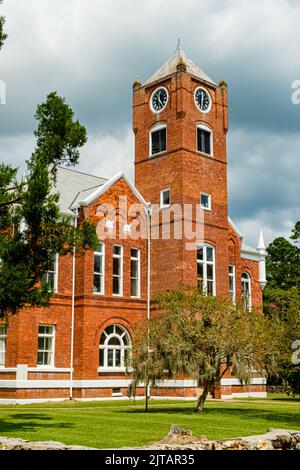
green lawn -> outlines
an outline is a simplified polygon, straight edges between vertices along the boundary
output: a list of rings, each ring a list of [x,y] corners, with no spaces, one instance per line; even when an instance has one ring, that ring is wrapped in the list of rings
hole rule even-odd
[[[242,435],[250,435],[264,433],[268,427],[300,429],[300,400],[271,397],[270,399],[252,400],[239,400],[232,402],[209,401],[203,414],[194,414],[194,402],[178,401],[150,401],[150,413],[145,414],[143,402],[139,401],[135,404],[131,401],[103,402],[66,402],[54,404],[14,405],[0,405],[0,435],[24,438],[28,440],[53,440],[71,444],[85,445],[92,447],[105,448],[142,445],[161,439],[167,434],[172,423],[177,423],[192,430],[194,435],[205,435],[211,439],[227,438]]]

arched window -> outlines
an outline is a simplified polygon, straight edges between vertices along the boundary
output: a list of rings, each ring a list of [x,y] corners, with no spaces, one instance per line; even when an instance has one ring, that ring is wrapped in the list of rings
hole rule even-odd
[[[244,307],[246,310],[250,311],[252,306],[251,287],[251,280],[250,276],[247,272],[243,272],[242,275],[241,282],[242,280],[242,299]]]
[[[131,342],[129,334],[125,328],[119,325],[109,325],[103,332],[100,339],[99,352],[99,361],[100,369],[111,369],[118,370],[122,369],[125,370],[125,367],[128,366],[128,362],[131,348]]]
[[[198,288],[208,295],[216,296],[215,268],[215,250],[213,246],[207,245],[199,245],[197,251],[197,282]]]
[[[167,150],[167,128],[166,124],[162,123],[156,123],[151,129],[149,135],[149,145],[150,153],[149,151],[150,156],[164,152]]]
[[[196,127],[197,133],[196,138],[197,136],[197,151],[203,153],[207,155],[213,156],[213,134],[212,130],[208,127],[202,124],[198,124]]]

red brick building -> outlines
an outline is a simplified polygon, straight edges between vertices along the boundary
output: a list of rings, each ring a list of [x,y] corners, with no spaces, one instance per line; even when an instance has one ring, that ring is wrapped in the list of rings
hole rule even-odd
[[[226,136],[228,128],[227,84],[223,81],[218,85],[187,57],[179,44],[172,57],[143,85],[137,79],[133,86],[133,129],[135,137],[135,187],[121,172],[109,180],[63,168],[58,171],[57,190],[60,194],[60,212],[72,216],[75,224],[87,219],[96,222],[99,236],[99,246],[96,252],[88,251],[78,256],[56,257],[52,270],[44,275],[55,292],[49,308],[24,309],[6,323],[0,323],[0,402],[21,402],[43,400],[58,400],[70,398],[93,399],[126,396],[130,379],[125,373],[125,357],[130,354],[131,336],[137,322],[151,314],[150,295],[156,290],[173,288],[185,284],[196,285],[208,294],[229,297],[234,301],[242,297],[247,308],[262,306],[262,290],[265,284],[265,251],[262,234],[257,249],[246,246],[243,236],[228,217]],[[229,376],[222,379],[221,394],[223,398],[265,395],[265,379],[255,376],[248,388],[242,387],[236,378]],[[162,382],[152,394],[168,396],[194,396],[198,393],[196,381],[183,379]],[[139,393],[145,394],[142,386]]]

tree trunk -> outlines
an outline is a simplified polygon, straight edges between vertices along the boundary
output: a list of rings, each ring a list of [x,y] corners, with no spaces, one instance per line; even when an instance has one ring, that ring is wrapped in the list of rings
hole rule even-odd
[[[210,389],[210,386],[213,384],[210,382],[205,382],[203,391],[199,398],[198,397],[197,405],[195,411],[196,412],[203,412],[204,410],[204,404]]]
[[[145,400],[146,398],[145,405],[145,410],[147,414],[148,412],[148,380],[146,380],[145,387]]]

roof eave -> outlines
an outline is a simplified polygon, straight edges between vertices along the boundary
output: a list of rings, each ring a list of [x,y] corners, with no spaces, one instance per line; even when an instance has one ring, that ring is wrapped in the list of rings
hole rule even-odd
[[[141,202],[145,209],[147,209],[149,205],[145,200],[137,189],[128,179],[123,171],[121,171],[114,176],[94,192],[86,198],[77,202],[78,206],[88,207],[93,201],[103,194],[114,184],[122,178],[123,178],[133,192],[136,196],[139,201]]]
[[[142,83],[142,88],[146,89],[150,87],[163,81],[169,80],[171,78],[177,74],[179,72],[174,72],[172,73],[157,79],[150,82],[146,81],[143,85]],[[198,81],[200,81],[208,86],[210,86],[215,89],[220,88],[215,82],[206,80],[196,75],[189,73],[191,72],[185,72],[187,73],[194,79]]]

